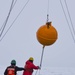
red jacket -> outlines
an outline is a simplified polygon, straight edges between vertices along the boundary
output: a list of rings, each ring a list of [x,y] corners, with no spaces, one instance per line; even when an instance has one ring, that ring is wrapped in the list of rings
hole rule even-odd
[[[39,67],[34,65],[33,63],[28,60],[26,63],[25,68],[24,66],[25,70],[23,73],[23,75],[32,75],[33,71],[33,69],[39,69]]]

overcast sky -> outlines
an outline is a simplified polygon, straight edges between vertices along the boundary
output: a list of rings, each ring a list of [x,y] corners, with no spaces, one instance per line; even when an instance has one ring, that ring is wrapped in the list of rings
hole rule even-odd
[[[39,27],[45,24],[47,19],[47,13],[48,1],[46,0],[30,0],[29,2],[24,9],[17,19],[14,23],[13,25],[5,36],[0,42],[0,65],[6,66],[10,65],[10,61],[13,59],[15,59],[17,61],[17,65],[20,66],[24,66],[25,62],[28,58],[32,56],[35,59],[34,62],[36,65],[39,65],[40,63],[42,49],[42,45],[38,42],[36,37],[36,33]],[[42,64],[42,66],[55,67],[75,67],[75,44],[73,39],[68,25],[63,12],[60,2],[60,0],[50,0],[49,3],[49,21],[52,21],[52,25],[55,27],[58,32],[58,38],[56,42],[52,45],[48,46],[46,46],[44,50],[44,54]],[[17,0],[17,1],[12,11],[8,21],[5,29],[3,33],[4,34],[9,27],[17,16],[22,9],[25,4],[28,1],[26,0]],[[9,11],[12,0],[1,0],[0,3],[0,27],[1,27],[5,20]],[[69,10],[70,14],[73,24],[74,26],[75,24],[75,8],[74,10],[75,4],[75,0],[66,0]],[[69,19],[65,5],[64,0],[62,0],[62,2],[64,6],[65,11],[69,21],[71,29],[72,29],[72,26]],[[74,28],[75,30],[75,25]],[[74,37],[75,39],[75,34]]]

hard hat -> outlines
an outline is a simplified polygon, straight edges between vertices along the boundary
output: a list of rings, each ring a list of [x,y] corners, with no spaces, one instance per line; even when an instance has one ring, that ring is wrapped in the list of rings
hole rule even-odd
[[[12,60],[11,63],[11,65],[16,65],[16,60]]]
[[[34,61],[34,58],[32,57],[30,57],[29,60]]]

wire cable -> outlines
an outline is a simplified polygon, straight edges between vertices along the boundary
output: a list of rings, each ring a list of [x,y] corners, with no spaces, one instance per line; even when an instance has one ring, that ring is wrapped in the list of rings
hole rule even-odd
[[[18,0],[14,1],[12,5],[12,9],[13,9],[17,1]],[[0,32],[2,30],[6,21],[6,19],[0,29]]]
[[[48,1],[47,12],[47,23],[49,20],[49,0]]]
[[[44,53],[44,47],[46,46],[43,46],[42,51],[40,63],[40,70],[42,66],[43,55]],[[49,0],[48,1],[47,12],[47,18],[46,22],[50,21],[49,20]],[[38,71],[38,69],[35,74],[36,75],[37,75]],[[39,69],[39,73],[40,75],[40,71]]]
[[[0,36],[1,37],[5,28],[8,21],[9,17],[11,13],[12,8],[14,0],[12,0],[11,6],[7,17],[4,23],[4,26],[2,26],[2,30]]]
[[[30,0],[28,0],[25,4],[22,9],[14,20],[10,26],[5,33],[0,40],[1,42],[2,40],[5,36],[14,23],[17,19],[26,6]]]
[[[74,26],[72,22],[72,20],[70,14],[68,7],[66,0],[64,0],[67,10],[69,17],[72,27],[74,34],[75,36],[75,31]]]
[[[40,74],[40,70],[41,69],[42,65],[43,56],[44,54],[44,50],[45,46],[43,46],[42,49],[41,59],[40,62],[40,69],[36,71],[35,75],[37,75],[38,71],[39,70],[39,74]]]
[[[15,0],[13,4],[13,7],[11,8],[15,8],[14,7],[17,2],[17,0]]]
[[[41,58],[40,65],[40,69],[42,67],[42,63],[44,51],[45,46],[43,46],[42,51]]]
[[[71,30],[70,25],[65,12],[63,5],[61,0],[60,1],[60,2],[62,9],[64,13],[65,18],[66,18],[67,23],[71,33],[74,43],[75,43],[75,40],[73,34]]]

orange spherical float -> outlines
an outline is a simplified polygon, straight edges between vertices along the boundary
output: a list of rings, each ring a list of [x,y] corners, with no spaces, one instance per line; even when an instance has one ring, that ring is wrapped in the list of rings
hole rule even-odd
[[[53,44],[53,42],[54,44],[57,39],[58,35],[58,34],[56,29],[52,26],[52,22],[47,22],[46,24],[40,27],[36,33],[37,39],[41,45],[42,44],[44,46],[48,46]]]

